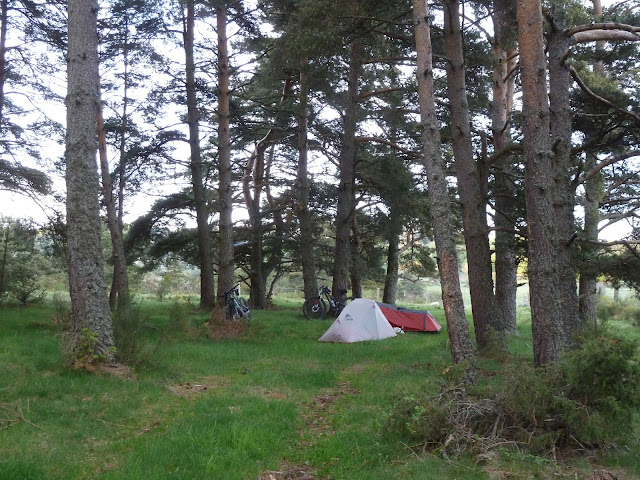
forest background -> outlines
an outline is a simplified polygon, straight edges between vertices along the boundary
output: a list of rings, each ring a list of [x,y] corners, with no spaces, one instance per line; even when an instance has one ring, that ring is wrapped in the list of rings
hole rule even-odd
[[[421,279],[439,276],[455,361],[472,355],[459,282],[459,248],[462,244],[477,346],[485,348],[489,331],[514,332],[518,285],[527,282],[533,315],[536,364],[557,360],[564,345],[584,325],[594,325],[597,281],[637,286],[637,123],[637,6],[632,2],[549,2],[526,2],[520,10],[508,2],[442,2],[432,6],[395,2],[353,3],[293,2],[178,3],[121,1],[100,5],[96,20],[99,79],[98,141],[101,207],[110,240],[104,249],[110,264],[110,306],[129,303],[129,273],[161,269],[167,282],[178,272],[199,272],[199,306],[210,309],[239,278],[245,283],[252,307],[265,309],[283,277],[307,298],[318,291],[318,278],[325,278],[335,293],[362,296],[364,286],[375,287],[378,299],[395,304],[400,279],[403,290],[420,290]],[[74,214],[70,184],[89,185],[78,197],[92,196],[93,176],[83,178],[70,157],[74,117],[71,74],[65,83],[65,59],[72,64],[65,4],[6,1],[3,8],[1,37],[3,189],[28,195],[46,208],[48,220],[38,240],[61,258],[73,258],[72,242],[90,238],[91,218]],[[624,222],[624,238],[601,242],[601,230]],[[67,175],[66,212],[48,194],[64,198],[54,172]],[[517,18],[527,7],[538,21],[529,32]],[[10,255],[3,255],[3,291],[9,286]],[[12,221],[3,223],[4,253],[9,253]],[[66,130],[61,119],[65,95],[68,109]],[[155,199],[152,204],[140,199],[141,191]],[[58,152],[66,140],[66,160]],[[35,229],[23,224],[13,231]]]

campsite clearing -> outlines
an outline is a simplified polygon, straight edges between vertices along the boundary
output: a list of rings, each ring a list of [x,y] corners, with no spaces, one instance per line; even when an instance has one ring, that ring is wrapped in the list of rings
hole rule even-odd
[[[180,307],[187,322],[179,332],[171,329],[178,307],[151,303],[140,306],[144,323],[155,328],[142,328],[140,340],[158,341],[160,331],[170,332],[156,354],[129,376],[113,376],[69,369],[57,344],[61,331],[51,320],[53,308],[2,308],[0,330],[0,480],[24,478],[35,479],[227,479],[286,478],[370,480],[463,478],[468,479],[511,478],[596,478],[596,472],[611,472],[621,479],[640,478],[640,460],[636,457],[637,443],[590,458],[560,463],[515,452],[477,462],[475,457],[462,457],[451,462],[428,450],[414,449],[384,432],[385,423],[397,398],[438,391],[445,371],[450,366],[446,332],[439,335],[407,334],[381,341],[340,344],[317,342],[333,321],[307,322],[301,315],[299,305],[256,313],[250,328],[235,338],[209,339],[201,327],[208,317],[184,305]],[[530,324],[524,311],[520,321],[520,336],[511,343],[512,352],[527,352],[530,347]],[[484,380],[499,378],[500,362],[479,358]],[[431,310],[437,319],[443,319],[442,310]]]

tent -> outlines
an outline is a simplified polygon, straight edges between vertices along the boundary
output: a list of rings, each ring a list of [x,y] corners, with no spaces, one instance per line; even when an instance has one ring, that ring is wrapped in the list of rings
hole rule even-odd
[[[377,302],[377,304],[388,321],[393,327],[401,327],[404,331],[425,332],[439,332],[442,328],[430,313],[425,310],[416,310],[408,309],[385,303]]]
[[[348,303],[336,320],[318,341],[325,342],[329,342],[350,343],[369,340],[377,340],[397,336],[394,329],[384,316],[379,306],[372,300],[358,298]]]

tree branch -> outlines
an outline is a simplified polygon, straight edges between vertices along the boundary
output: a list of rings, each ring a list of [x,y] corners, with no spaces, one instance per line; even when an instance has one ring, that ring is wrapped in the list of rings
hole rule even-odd
[[[361,143],[367,142],[371,142],[383,144],[388,146],[396,150],[406,154],[414,158],[421,158],[421,154],[417,152],[402,147],[396,143],[390,141],[379,137],[365,136],[356,137],[356,142]]]
[[[630,116],[638,122],[640,123],[640,116],[615,105],[605,98],[598,95],[590,89],[583,81],[574,67],[569,67],[570,72],[575,81],[577,82],[580,87],[587,95],[613,109],[625,115]]]
[[[633,157],[640,156],[640,150],[633,150],[623,154],[609,157],[596,165],[595,167],[579,176],[576,181],[576,184],[581,184],[585,182],[590,178],[597,174],[603,169],[608,166],[625,160]]]

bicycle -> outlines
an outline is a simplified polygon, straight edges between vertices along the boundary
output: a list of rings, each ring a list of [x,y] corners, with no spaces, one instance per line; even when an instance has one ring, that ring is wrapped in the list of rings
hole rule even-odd
[[[252,317],[251,310],[250,310],[246,301],[239,293],[239,284],[237,284],[229,290],[223,293],[225,312],[227,320],[231,320],[235,321],[243,319],[249,321]]]
[[[303,305],[303,314],[308,320],[315,319],[322,320],[327,313],[331,313],[336,317],[338,317],[350,299],[347,299],[344,303],[332,296],[331,291],[328,287],[323,285],[319,290],[319,295],[306,299]],[[341,290],[341,297],[345,295],[348,292],[345,290]]]

